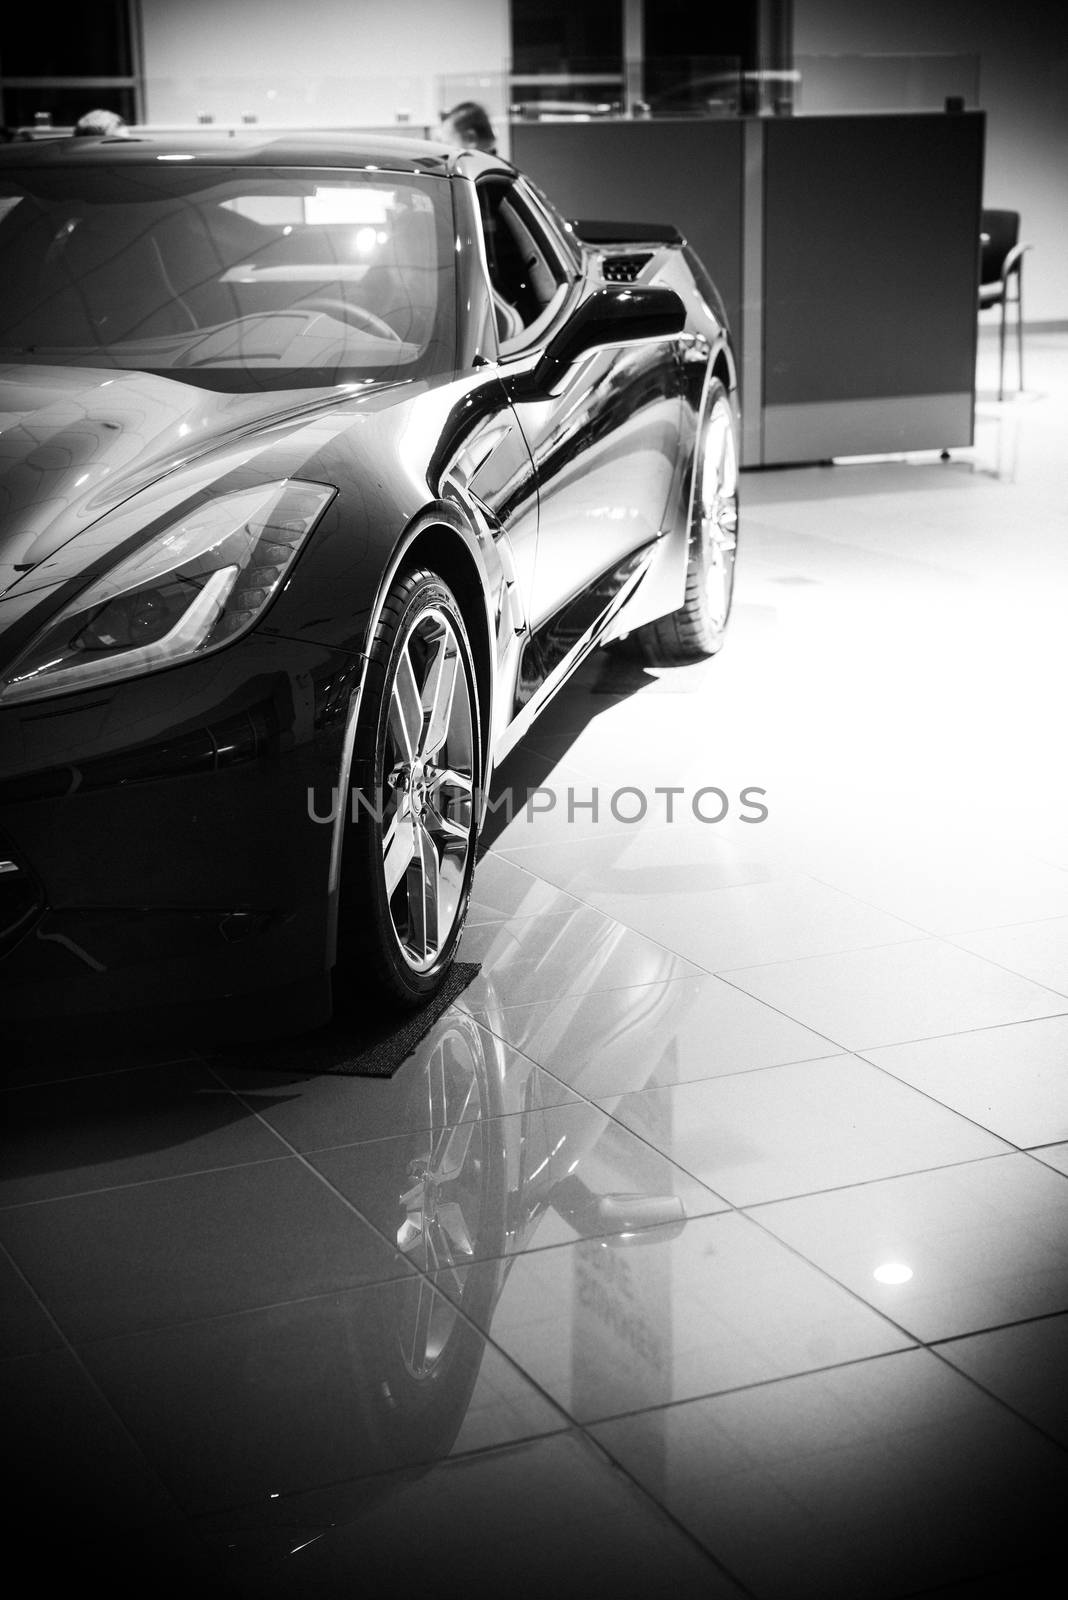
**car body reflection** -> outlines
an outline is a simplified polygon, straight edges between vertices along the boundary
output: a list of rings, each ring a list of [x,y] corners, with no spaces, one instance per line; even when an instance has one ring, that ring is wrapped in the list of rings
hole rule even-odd
[[[485,1328],[514,1257],[530,1246],[544,1218],[552,1211],[574,1238],[602,1238],[613,1248],[641,1243],[648,1229],[679,1230],[687,1217],[683,1200],[678,1194],[633,1193],[629,1187],[606,1188],[613,1181],[626,1185],[628,1174],[598,1159],[598,1143],[610,1120],[597,1111],[575,1123],[571,1104],[545,1103],[545,1075],[465,1014],[454,1011],[437,1026],[412,1087],[412,1122],[427,1124],[406,1136],[407,1159],[397,1175],[399,1221],[394,1241],[420,1275],[397,1284],[398,1338],[408,1374],[416,1381],[434,1379],[462,1316]]]
[[[216,1511],[203,1523],[210,1540],[219,1540],[244,1579],[268,1587],[294,1565],[312,1583],[356,1560],[377,1559],[368,1552],[411,1496],[426,1504],[419,1482],[446,1462],[480,1448],[567,1427],[568,1420],[491,1346],[493,1312],[513,1266],[527,1251],[584,1240],[579,1277],[602,1286],[616,1277],[606,1259],[676,1235],[687,1225],[686,1197],[663,1189],[664,1162],[653,1167],[661,1187],[649,1187],[647,1173],[628,1167],[617,1124],[592,1104],[578,1098],[492,1032],[499,997],[491,979],[479,979],[480,1022],[454,1005],[446,1012],[388,1084],[361,1084],[357,1094],[388,1099],[390,1121],[406,1131],[345,1149],[369,1178],[355,1200],[414,1270],[395,1281],[359,1291],[322,1312],[327,1325],[344,1321],[348,1368],[335,1364],[331,1382],[352,1384],[359,1392],[337,1399],[360,1434],[345,1449],[361,1474],[331,1485],[313,1481],[321,1466],[306,1442],[280,1452],[277,1491],[234,1510]],[[260,1104],[275,1100],[270,1077],[260,1079]],[[597,964],[609,958],[611,950],[594,944],[586,953]],[[591,1250],[606,1261],[591,1264]]]

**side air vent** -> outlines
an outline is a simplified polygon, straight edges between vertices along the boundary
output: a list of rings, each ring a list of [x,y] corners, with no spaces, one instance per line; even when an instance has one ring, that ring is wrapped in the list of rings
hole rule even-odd
[[[606,257],[603,262],[602,274],[605,281],[613,283],[634,283],[652,258],[651,252],[639,253]]]

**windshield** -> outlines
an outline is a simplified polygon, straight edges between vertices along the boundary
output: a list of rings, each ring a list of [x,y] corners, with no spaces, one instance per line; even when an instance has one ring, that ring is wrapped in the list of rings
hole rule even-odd
[[[453,229],[448,181],[439,177],[321,170],[204,167],[158,157],[147,163],[0,172],[0,362],[142,370],[214,389],[238,392],[429,377],[452,369],[456,361]]]

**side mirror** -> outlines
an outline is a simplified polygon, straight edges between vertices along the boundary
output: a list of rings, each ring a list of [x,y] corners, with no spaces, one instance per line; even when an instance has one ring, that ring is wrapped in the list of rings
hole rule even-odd
[[[643,340],[672,338],[684,332],[686,320],[685,304],[674,290],[656,285],[604,285],[585,300],[553,338],[533,371],[516,377],[510,387],[514,399],[544,398],[579,357],[591,350]]]

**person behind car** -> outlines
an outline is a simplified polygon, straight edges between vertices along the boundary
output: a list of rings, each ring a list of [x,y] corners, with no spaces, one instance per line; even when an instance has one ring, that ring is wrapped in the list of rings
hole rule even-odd
[[[76,123],[73,131],[75,136],[108,137],[127,137],[129,133],[128,125],[118,113],[102,108],[96,108],[83,115]]]
[[[457,146],[475,149],[496,155],[496,137],[485,107],[474,101],[461,101],[449,111],[442,114],[443,133],[448,142]]]

